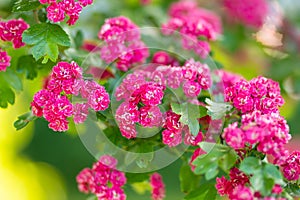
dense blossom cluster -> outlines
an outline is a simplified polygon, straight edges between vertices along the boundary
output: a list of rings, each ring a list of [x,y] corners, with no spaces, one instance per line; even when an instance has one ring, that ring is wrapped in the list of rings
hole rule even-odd
[[[145,44],[141,40],[141,36],[137,26],[127,18],[122,16],[113,18],[107,19],[98,34],[99,39],[103,40],[105,43],[101,48],[101,57],[105,62],[110,63],[116,61],[116,67],[122,71],[126,71],[130,68],[132,68],[134,64],[143,63],[149,55],[148,49]]]
[[[124,173],[116,170],[117,160],[111,156],[105,155],[100,158],[98,162],[93,165],[92,169],[88,168],[83,169],[77,176],[76,178],[78,185],[79,191],[86,193],[92,193],[97,196],[99,200],[125,200],[126,196],[122,188],[126,182],[126,178]]]
[[[10,65],[10,63],[11,57],[6,53],[8,52],[3,51],[0,47],[0,71],[6,71],[7,67],[11,66]]]
[[[22,19],[13,19],[6,22],[2,21],[0,21],[0,38],[1,40],[6,42],[7,41],[12,42],[14,48],[16,49],[21,47],[25,45],[22,41],[22,35],[25,30],[29,28],[29,25]],[[0,48],[0,71],[6,71],[7,67],[11,66],[10,65],[11,58],[7,53],[7,52]]]
[[[235,149],[241,149],[245,147],[249,147],[251,148],[257,145],[257,150],[263,153],[273,155],[277,164],[281,164],[283,156],[285,156],[287,152],[284,147],[291,138],[286,120],[279,114],[278,108],[283,105],[284,101],[280,93],[280,89],[278,83],[263,77],[253,78],[250,82],[242,79],[231,86],[225,88],[225,100],[231,102],[235,108],[241,111],[242,115],[241,125],[239,126],[237,121],[228,125],[228,127],[224,129],[223,137],[228,145],[229,145]]]
[[[262,26],[267,15],[268,11],[268,4],[266,0],[253,0],[249,1],[239,0],[224,0],[223,3],[228,13],[233,19],[237,19],[246,24],[251,26],[258,27]]]
[[[180,115],[175,114],[170,110],[164,113],[161,112],[159,106],[162,102],[164,95],[165,88],[168,87],[175,89],[182,87],[182,89],[187,98],[194,98],[198,96],[203,88],[206,90],[211,86],[212,82],[210,75],[210,70],[207,65],[192,60],[189,60],[181,67],[169,65],[165,65],[149,67],[145,71],[141,70],[137,70],[133,73],[126,76],[122,81],[120,85],[116,88],[115,95],[117,101],[125,100],[116,110],[116,118],[122,135],[128,139],[136,137],[137,133],[135,127],[136,123],[138,123],[144,127],[163,127],[164,129],[162,133],[163,139],[163,143],[168,145],[171,147],[176,146],[182,142],[182,132],[185,132],[185,144],[197,144],[192,140],[201,141],[202,133],[198,134],[197,139],[189,133],[188,128],[183,126],[179,121]]]
[[[284,177],[288,180],[293,181],[297,181],[300,177],[300,152],[298,151],[294,151],[293,153],[288,156],[282,165],[283,168],[282,169]]]
[[[253,199],[253,195],[249,188],[246,189],[244,185],[249,184],[249,177],[242,172],[237,168],[232,168],[229,175],[231,180],[227,180],[223,175],[221,178],[216,178],[216,188],[218,192],[221,196],[228,195],[230,199],[233,199],[233,196],[237,195],[236,192],[241,192],[239,193],[240,197],[246,196],[243,198],[239,198],[242,200],[244,199],[247,200]]]
[[[79,18],[80,13],[82,10],[82,8],[93,3],[93,0],[77,0],[79,1],[71,0],[64,0],[60,1],[54,0],[39,0],[41,4],[49,4],[47,8],[46,7],[47,13],[47,18],[54,23],[64,21],[66,15],[70,17],[69,18],[67,22],[68,25],[74,25]]]
[[[155,174],[152,174],[150,178],[150,182],[152,189],[152,200],[163,200],[165,197],[165,186],[162,179],[161,175],[157,173],[153,173]]]
[[[167,23],[162,25],[163,33],[168,35],[174,33],[174,30],[176,30],[183,34],[182,38],[182,44],[185,49],[192,50],[198,55],[205,59],[210,51],[210,47],[207,41],[210,40],[216,40],[219,34],[221,34],[222,30],[221,22],[218,16],[213,13],[212,12],[198,7],[196,3],[191,1],[182,1],[175,3],[170,7],[169,14],[171,18]],[[199,37],[204,38],[204,40],[200,40]]]
[[[68,130],[68,122],[67,118],[74,115],[74,123],[83,123],[87,117],[89,107],[96,111],[104,110],[108,108],[110,101],[109,96],[104,87],[93,81],[85,80],[82,79],[82,69],[74,62],[69,63],[65,62],[60,62],[55,66],[53,67],[51,75],[46,85],[46,88],[41,90],[34,95],[34,98],[31,104],[31,108],[34,115],[38,117],[44,117],[49,123],[49,127],[55,131],[64,131]],[[68,95],[77,95],[81,94],[82,98],[88,101],[84,103],[75,103],[74,105],[69,101]]]
[[[264,114],[274,113],[278,112],[278,108],[284,104],[284,101],[280,93],[280,88],[278,83],[270,79],[263,77],[257,77],[248,82],[245,80],[241,80],[235,83],[233,86],[225,88],[225,101],[232,102],[234,107],[241,111],[243,113],[251,112],[256,110],[260,110]]]
[[[22,35],[25,30],[29,28],[29,25],[22,19],[13,19],[6,22],[2,21],[0,21],[0,39],[4,41],[9,41],[13,43],[13,47],[15,48],[19,48],[25,45],[22,41]]]

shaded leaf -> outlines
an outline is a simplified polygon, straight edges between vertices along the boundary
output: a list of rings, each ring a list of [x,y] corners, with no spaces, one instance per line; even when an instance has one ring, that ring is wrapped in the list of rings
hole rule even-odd
[[[15,2],[12,8],[12,12],[17,12],[28,11],[33,10],[37,8],[41,5],[39,1],[37,0],[19,0]]]

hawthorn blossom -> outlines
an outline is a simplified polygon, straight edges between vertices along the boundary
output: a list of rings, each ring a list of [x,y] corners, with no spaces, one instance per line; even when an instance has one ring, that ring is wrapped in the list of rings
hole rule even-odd
[[[162,177],[160,174],[156,173],[153,173],[150,178],[150,182],[152,189],[151,193],[152,195],[152,199],[155,200],[163,200],[165,197],[165,186],[163,182]]]
[[[22,42],[22,35],[25,30],[29,28],[29,24],[28,24],[22,19],[13,19],[6,22],[1,21],[0,24],[0,39],[4,41],[9,41],[13,43],[13,47],[16,49],[21,47],[25,45],[26,44]]]
[[[11,66],[10,65],[11,58],[7,53],[7,52],[2,50],[1,48],[0,51],[0,71],[6,71],[7,67]]]
[[[112,157],[107,155],[103,155],[99,160],[99,161],[94,164],[92,168],[85,168],[77,175],[76,180],[78,184],[78,188],[81,192],[88,193],[92,193],[96,195],[100,199],[126,200],[126,196],[124,192],[123,187],[126,182],[126,178],[124,173],[117,170],[105,164],[102,160],[105,160],[111,157],[111,159],[116,160]]]

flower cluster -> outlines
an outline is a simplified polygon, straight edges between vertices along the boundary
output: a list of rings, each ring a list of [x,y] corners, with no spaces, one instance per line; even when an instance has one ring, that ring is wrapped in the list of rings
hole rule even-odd
[[[161,102],[164,95],[164,91],[166,87],[176,89],[182,86],[183,91],[188,98],[197,97],[203,89],[207,90],[211,86],[212,82],[210,76],[210,70],[207,65],[195,61],[191,59],[186,62],[184,66],[180,67],[168,65],[170,66],[159,66],[155,65],[151,67],[147,67],[147,70],[137,70],[133,73],[127,75],[116,89],[115,96],[117,101],[125,100],[116,111],[116,119],[123,136],[129,139],[136,137],[135,123],[138,123],[144,127],[156,127],[161,126],[166,129],[162,132],[163,138],[163,143],[171,146],[177,146],[182,140],[182,135],[183,127],[179,122],[180,116],[170,111],[166,112],[164,117],[158,106]],[[163,123],[163,118],[165,118],[164,123]]]
[[[152,199],[155,200],[163,200],[165,197],[165,186],[162,179],[161,175],[157,173],[153,173],[155,174],[152,174],[150,178],[150,182],[152,189]]]
[[[149,55],[148,49],[145,44],[141,40],[141,36],[137,26],[127,18],[122,16],[113,18],[107,19],[98,34],[98,38],[106,42],[101,48],[101,57],[105,62],[110,63],[116,61],[116,65],[118,69],[122,71],[126,71],[130,68],[135,64],[139,63],[143,63]]]
[[[0,21],[0,39],[4,41],[9,41],[13,43],[13,47],[15,48],[19,48],[25,45],[22,41],[22,35],[25,30],[29,28],[29,25],[22,19],[13,19],[6,22]]]
[[[293,153],[289,155],[282,165],[283,168],[282,169],[284,177],[288,180],[293,181],[297,181],[300,177],[300,152],[298,151],[294,151]]]
[[[88,168],[83,169],[77,176],[76,178],[78,185],[79,191],[86,193],[92,193],[97,196],[99,200],[105,200],[103,199],[112,200],[125,200],[126,196],[122,188],[126,182],[126,178],[124,173],[117,170],[116,169],[117,160],[110,156],[105,155],[101,157],[99,161],[93,165],[92,169]]]
[[[1,49],[0,50],[0,71],[6,71],[7,67],[11,66],[10,65],[10,63],[11,57],[6,53],[8,52],[6,52]]]
[[[262,26],[266,16],[268,12],[268,5],[266,0],[253,0],[249,1],[239,0],[223,0],[223,4],[226,9],[228,13],[233,19],[237,19],[246,24],[254,27],[258,27]]]
[[[155,52],[152,58],[152,63],[164,65],[178,66],[179,64],[177,60],[166,52],[164,51],[159,51]]]
[[[178,30],[182,35],[182,43],[184,48],[189,50],[193,50],[198,55],[202,58],[206,58],[210,51],[210,47],[207,40],[216,40],[217,36],[222,32],[221,22],[218,16],[211,12],[207,10],[199,8],[195,2],[189,1],[182,1],[175,3],[170,7],[169,14],[171,18],[167,23],[162,25],[163,33],[168,35],[174,33],[174,30]],[[204,38],[204,40],[200,40],[199,37]]]
[[[250,189],[246,187],[246,184],[249,184],[249,177],[242,172],[237,168],[232,168],[229,175],[231,180],[227,180],[223,175],[221,178],[216,178],[216,184],[215,186],[218,192],[221,196],[228,195],[230,199],[250,200],[253,199],[253,194]],[[239,195],[239,198],[237,198],[237,195]]]
[[[110,102],[108,93],[105,91],[104,87],[96,83],[96,82],[82,79],[82,69],[74,62],[69,63],[65,62],[60,62],[55,66],[53,67],[51,75],[46,85],[46,88],[41,90],[34,95],[34,98],[31,104],[31,108],[34,115],[38,117],[44,117],[49,123],[49,127],[55,131],[64,131],[68,130],[68,123],[67,118],[74,115],[74,123],[83,123],[87,117],[89,107],[96,111],[104,110],[108,108]],[[87,99],[87,103],[77,103],[73,105],[68,98],[67,95],[77,95],[80,93],[84,99]]]
[[[80,13],[82,10],[82,8],[93,3],[93,0],[77,0],[79,1],[71,0],[64,0],[60,1],[54,0],[39,0],[41,4],[49,4],[46,10],[47,10],[47,18],[51,21],[55,23],[60,22],[65,20],[66,15],[70,17],[69,18],[67,22],[68,25],[74,25],[79,18]]]
[[[269,154],[275,157],[275,163],[280,164],[283,156],[287,153],[284,146],[291,139],[291,135],[289,133],[289,128],[285,119],[277,113],[268,114],[264,114],[259,111],[254,111],[254,112],[246,114],[242,116],[242,124],[239,128],[237,122],[232,123],[228,127],[224,129],[223,137],[228,145],[229,145],[235,149],[241,149],[247,146],[251,148],[257,145],[257,150],[265,154]]]
[[[245,80],[241,80],[235,83],[233,86],[225,88],[225,101],[233,103],[233,106],[239,110],[243,113],[251,112],[256,110],[260,110],[263,114],[274,113],[278,112],[278,108],[284,104],[284,101],[280,93],[280,88],[278,83],[270,79],[263,77],[257,77],[248,82]]]

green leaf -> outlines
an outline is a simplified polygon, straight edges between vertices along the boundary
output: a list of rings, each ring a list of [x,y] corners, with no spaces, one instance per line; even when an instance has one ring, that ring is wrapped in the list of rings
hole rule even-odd
[[[263,172],[266,177],[271,178],[275,181],[276,184],[284,185],[286,183],[284,183],[282,175],[280,171],[275,165],[268,163],[266,163],[263,169]]]
[[[14,104],[15,100],[15,95],[13,91],[12,92],[11,88],[3,86],[4,85],[0,85],[0,107],[5,108],[9,107],[8,106],[8,102],[9,103],[12,105]]]
[[[218,164],[216,163],[213,164],[215,165],[211,165],[211,167],[206,171],[205,176],[206,180],[210,180],[216,177],[219,172],[218,168]]]
[[[224,171],[226,172],[230,172],[229,171],[235,164],[238,156],[237,155],[235,151],[236,150],[231,149],[230,151],[225,154],[219,159],[219,163],[218,163],[220,168]]]
[[[288,193],[289,194],[296,197],[300,197],[300,185],[296,183],[288,183],[290,184],[286,184],[288,185],[284,188]]]
[[[215,188],[215,185],[211,183],[207,183],[202,185],[198,188],[197,188],[189,193],[189,194],[184,197],[184,200],[212,200],[216,199],[217,192]]]
[[[230,105],[230,103],[219,102],[215,102],[207,98],[206,97],[205,102],[208,104],[207,109],[208,109],[207,114],[212,117],[213,120],[215,120],[223,118],[226,114],[226,113],[232,109],[232,105]]]
[[[17,12],[28,11],[33,10],[37,8],[41,5],[39,1],[37,0],[19,0],[15,2],[12,9],[12,12]]]
[[[44,57],[43,63],[46,63],[49,59],[54,62],[56,62],[59,53],[58,48],[60,46],[69,47],[70,45],[70,41],[69,37],[66,33],[59,25],[55,24],[45,23],[40,23],[42,24],[37,24],[32,26],[23,33],[23,42],[24,42],[28,45],[33,45],[32,49],[32,53],[35,60],[39,60],[40,58]]]
[[[191,170],[191,167],[187,164],[183,164],[181,167],[179,176],[181,189],[182,192],[187,193],[195,189],[198,185],[200,180],[200,176],[195,175]]]
[[[253,174],[260,170],[261,170],[261,162],[258,158],[252,157],[248,157],[244,159],[241,163],[239,169],[244,172],[244,173],[248,175]]]
[[[139,153],[136,159],[136,164],[141,168],[145,168],[150,164],[154,157],[153,146],[149,144],[143,144],[138,147],[138,153]]]
[[[263,196],[266,196],[270,194],[275,183],[273,179],[267,177],[266,178],[262,172],[254,174],[250,179],[250,182],[255,191],[259,191]]]
[[[37,70],[38,66],[34,59],[31,55],[26,55],[21,57],[20,57],[17,64],[17,71],[21,73],[25,73],[26,78],[32,80],[37,77]]]
[[[4,79],[8,84],[9,85],[17,91],[22,91],[23,89],[23,85],[21,80],[15,72],[11,69],[7,69],[7,71],[3,74],[2,78],[3,76]]]
[[[31,111],[29,112],[28,112],[18,117],[18,121],[17,119],[14,123],[14,128],[15,126],[16,130],[19,130],[25,127],[25,125],[26,127],[28,123],[36,119],[37,119],[37,117],[33,115]]]
[[[74,38],[75,45],[76,49],[80,49],[78,48],[82,47],[83,41],[84,39],[83,32],[79,30],[76,32],[76,34]]]
[[[187,103],[178,104],[176,103],[172,103],[171,106],[174,113],[181,115],[180,119],[179,121],[184,124],[187,125],[188,125],[190,131],[192,135],[196,136],[199,132],[200,126],[198,120],[201,116],[200,110],[198,105]]]

